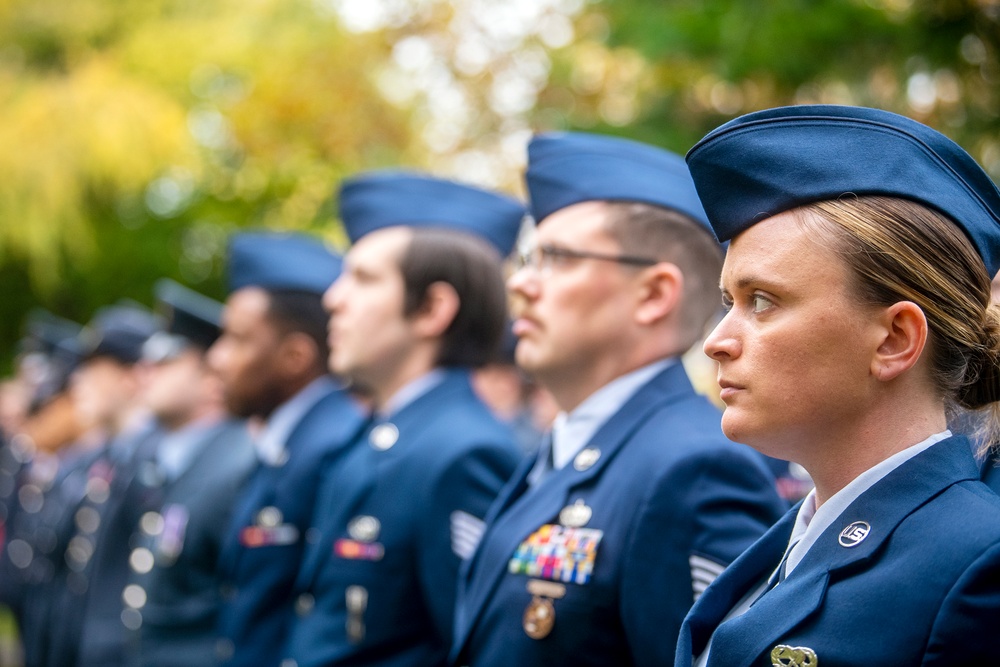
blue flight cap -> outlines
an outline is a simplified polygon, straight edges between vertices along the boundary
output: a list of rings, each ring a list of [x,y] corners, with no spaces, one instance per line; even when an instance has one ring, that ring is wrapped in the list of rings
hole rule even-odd
[[[41,308],[34,308],[27,314],[24,325],[24,337],[19,341],[18,350],[20,354],[40,354],[47,357],[60,357],[74,363],[82,353],[79,337],[83,327],[75,322],[67,320]]]
[[[155,315],[139,304],[129,301],[122,301],[117,304],[99,309],[81,333],[81,343],[84,359],[88,360],[100,357],[108,357],[125,364],[135,364],[141,357],[143,344],[161,328],[161,323]]]
[[[929,127],[905,117],[878,109],[829,105],[809,105],[770,109],[745,115],[714,129],[688,152],[687,161],[717,237],[727,241],[759,221],[782,212],[817,201],[835,200],[847,194],[889,196],[912,200],[943,213],[963,229],[979,253],[991,277],[1000,269],[1000,191],[974,159],[953,141]]]
[[[246,287],[254,286],[270,291],[300,291],[322,295],[341,273],[341,258],[316,237],[299,233],[259,232],[243,232],[230,237],[227,268],[229,292],[233,292]]]
[[[588,201],[638,202],[675,210],[700,223],[711,232],[708,220],[683,158],[671,152],[649,145],[621,138],[587,133],[560,132],[536,135],[528,144],[528,165],[525,178],[530,195],[530,211],[538,223],[551,214],[570,205]]]
[[[154,285],[156,309],[166,320],[164,330],[156,333],[144,344],[142,354],[144,360],[154,363],[161,363],[175,358],[185,350],[192,348],[207,350],[221,334],[220,322],[223,304],[165,277]]]
[[[469,232],[486,239],[504,257],[510,254],[514,247],[526,211],[523,205],[514,198],[471,186],[422,174],[394,171],[364,173],[344,180],[341,185],[339,197],[340,216],[352,244],[371,231],[393,226],[438,227]]]
[[[24,327],[24,337],[19,341],[18,350],[19,355],[36,357],[34,362],[39,370],[34,391],[30,398],[31,412],[43,405],[66,388],[70,375],[80,362],[83,353],[80,336],[82,329],[81,325],[58,316],[48,311],[36,308],[27,314]]]

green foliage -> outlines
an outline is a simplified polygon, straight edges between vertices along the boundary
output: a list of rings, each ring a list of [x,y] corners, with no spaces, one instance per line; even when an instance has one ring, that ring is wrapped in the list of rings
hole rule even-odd
[[[1000,97],[1000,5],[972,0],[773,0],[758,3],[729,0],[635,0],[628,2],[596,1],[578,22],[582,38],[561,54],[545,96],[561,110],[563,125],[621,133],[683,152],[710,129],[741,113],[777,105],[816,102],[863,104],[898,111],[938,128],[970,150],[996,177],[1000,175],[1000,145],[998,141]],[[635,96],[630,114],[607,113],[608,90],[629,87]],[[620,62],[637,57],[644,63],[623,79]],[[598,85],[582,83],[587,68],[604,70]],[[551,109],[541,119],[554,117]]]
[[[248,225],[316,230],[338,240],[338,231],[327,202],[340,177],[364,167],[392,161],[410,147],[406,113],[382,101],[369,79],[367,67],[389,47],[371,38],[343,33],[334,19],[306,0],[201,3],[182,0],[79,0],[68,4],[49,0],[7,0],[0,3],[0,183],[0,272],[6,292],[0,338],[5,359],[11,358],[24,312],[37,304],[82,322],[99,306],[126,296],[149,304],[153,281],[167,275],[221,297],[220,258],[228,231]]]

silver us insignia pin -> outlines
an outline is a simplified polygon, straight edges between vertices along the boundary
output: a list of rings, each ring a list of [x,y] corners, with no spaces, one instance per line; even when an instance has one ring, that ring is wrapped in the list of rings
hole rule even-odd
[[[592,517],[592,510],[582,499],[578,499],[574,504],[565,506],[560,512],[559,517],[560,524],[567,527],[581,527],[586,525]]]
[[[362,542],[374,542],[378,537],[380,533],[381,527],[379,520],[373,516],[365,515],[359,515],[349,522],[347,527],[349,536],[353,539]]]
[[[855,521],[844,528],[838,538],[839,544],[844,547],[848,548],[856,546],[868,537],[871,531],[871,525],[864,521]]]
[[[574,467],[577,471],[584,471],[592,467],[597,462],[601,455],[600,449],[593,447],[589,447],[580,451],[575,458],[573,463]]]
[[[396,444],[399,436],[398,428],[394,424],[386,422],[377,426],[370,432],[369,441],[372,447],[380,451],[384,451],[389,449]]]
[[[283,520],[282,512],[276,507],[272,506],[266,506],[258,512],[256,522],[258,526],[270,528],[279,526]]]
[[[776,645],[771,652],[771,661],[773,667],[818,667],[818,658],[815,652],[811,648],[805,647],[794,647],[786,645]]]

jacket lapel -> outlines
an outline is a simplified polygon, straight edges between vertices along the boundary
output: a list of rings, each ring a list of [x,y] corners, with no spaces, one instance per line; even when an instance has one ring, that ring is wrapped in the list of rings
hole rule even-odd
[[[382,469],[389,458],[404,450],[407,445],[420,430],[426,412],[439,405],[458,406],[472,394],[467,371],[460,369],[446,370],[442,380],[384,421],[368,423],[355,437],[349,447],[351,453],[332,462],[332,474],[321,479],[317,496],[317,507],[323,506],[327,521],[316,523],[319,513],[314,511],[313,525],[321,530],[321,536],[315,546],[307,548],[296,586],[297,590],[306,590],[315,584],[325,562],[332,557],[334,544],[349,520],[355,516],[356,508],[362,506],[378,487]],[[382,423],[392,423],[398,430],[398,439],[388,450],[379,451],[370,445],[371,432]],[[345,484],[333,486],[329,477],[339,477]],[[348,465],[351,473],[344,473]]]
[[[679,635],[677,654],[677,665],[690,664],[691,659],[704,651],[713,633],[726,615],[740,603],[744,596],[756,590],[759,585],[769,577],[780,561],[786,548],[799,506],[798,504],[725,569],[703,593],[687,615]]]
[[[830,574],[825,568],[806,571],[798,577],[791,576],[762,596],[747,613],[732,619],[719,626],[712,641],[710,664],[731,667],[748,667],[754,663],[759,655],[768,651],[780,642],[781,638],[819,608],[825,595]]]
[[[469,580],[463,580],[460,591],[462,602],[457,618],[454,656],[460,652],[507,570],[509,560],[518,546],[543,524],[557,522],[560,510],[571,503],[573,490],[600,476],[633,434],[663,405],[694,391],[680,363],[675,363],[643,386],[597,432],[584,448],[601,452],[596,460],[585,466],[583,459],[576,459],[559,470],[552,471],[535,486],[528,488],[523,478],[509,486],[510,492],[500,504],[501,510],[508,510],[519,505],[530,505],[530,512],[499,511],[489,524],[473,562],[466,570],[476,575]],[[534,464],[523,464],[520,472],[526,478]]]
[[[712,642],[711,663],[735,667],[750,665],[758,656],[767,652],[821,605],[832,573],[847,568],[857,569],[867,567],[878,559],[884,544],[901,522],[948,487],[959,482],[978,479],[978,473],[967,439],[954,436],[933,446],[897,467],[854,501],[820,537],[792,573],[779,585],[767,593],[745,614],[720,625]],[[841,535],[858,522],[868,523],[869,529],[861,541],[841,540]],[[727,575],[725,571],[703,597]]]
[[[349,447],[350,451],[344,456],[337,459],[327,471],[332,474],[321,474],[316,495],[316,505],[313,509],[311,525],[320,530],[320,536],[315,545],[307,545],[298,577],[297,589],[306,590],[314,584],[325,562],[332,557],[334,543],[340,536],[341,524],[346,524],[345,512],[349,513],[370,494],[375,485],[375,479],[371,471],[378,466],[377,457],[379,453],[369,443],[371,432],[378,424],[372,422],[363,429]],[[334,484],[329,481],[336,476],[345,484]]]

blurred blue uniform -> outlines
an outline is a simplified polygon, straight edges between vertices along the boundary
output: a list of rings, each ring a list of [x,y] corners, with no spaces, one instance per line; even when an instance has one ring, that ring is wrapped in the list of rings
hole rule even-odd
[[[132,514],[139,514],[130,541],[130,565],[132,571],[121,597],[124,602],[121,620],[130,631],[128,639],[129,664],[148,666],[206,667],[218,663],[215,655],[217,619],[221,600],[218,566],[222,540],[232,512],[234,500],[256,460],[244,422],[234,420],[205,426],[198,425],[164,437],[159,443],[159,452],[168,446],[176,452],[183,447],[189,460],[180,462],[173,471],[164,461],[157,461],[154,475],[145,475],[153,483],[143,505],[131,507]]]
[[[474,394],[466,367],[433,368],[397,391],[387,407],[351,445],[347,453],[325,468],[305,558],[295,585],[297,615],[282,666],[374,665],[428,667],[445,663],[452,630],[456,578],[461,559],[470,556],[482,531],[482,518],[515,467],[519,456],[512,434]],[[373,231],[398,225],[442,228],[476,234],[490,242],[502,257],[511,252],[524,212],[523,206],[509,197],[436,178],[400,172],[383,172],[364,175],[344,183],[339,196],[341,216],[352,242]],[[460,343],[475,346],[470,333]]]
[[[206,667],[217,664],[215,654],[218,613],[222,602],[218,566],[222,540],[239,491],[256,460],[245,421],[225,418],[219,398],[202,387],[178,387],[173,374],[196,368],[195,382],[208,380],[205,353],[219,335],[222,304],[165,278],[154,286],[158,309],[164,312],[167,322],[165,330],[154,335],[143,347],[143,360],[150,365],[150,409],[170,420],[171,429],[165,428],[135,482],[144,488],[130,502],[129,564],[131,571],[119,603],[120,622],[128,629],[128,664],[146,667]],[[196,391],[194,406],[181,392]]]
[[[351,446],[349,453],[325,470],[313,525],[318,539],[309,545],[296,585],[298,616],[288,645],[288,657],[299,666],[363,664],[428,666],[444,664],[452,627],[455,579],[462,556],[468,556],[477,541],[482,518],[516,465],[518,454],[511,435],[475,396],[463,369],[441,372],[438,383],[382,423],[367,428]]]
[[[786,507],[775,494],[773,480],[757,452],[729,441],[721,434],[718,411],[705,399],[695,393],[680,363],[675,363],[649,381],[601,427],[571,465],[548,473],[542,480],[529,484],[534,461],[524,463],[491,510],[485,535],[476,555],[463,569],[452,663],[477,665],[559,665],[561,655],[573,654],[575,664],[610,665],[669,665],[674,649],[673,640],[689,607],[707,583],[779,518]],[[544,610],[547,617],[529,628],[530,616]]]
[[[124,510],[130,506],[126,491],[139,462],[157,436],[156,424],[140,420],[106,440],[100,448],[77,455],[70,450],[60,454],[59,472],[54,479],[43,473],[41,477],[55,482],[41,496],[42,501],[28,524],[35,524],[35,529],[21,532],[20,544],[10,543],[12,561],[18,552],[31,553],[26,567],[19,567],[32,581],[25,595],[22,630],[26,661],[30,666],[119,665],[124,655],[124,630],[121,624],[121,593],[127,573],[128,538],[132,528]],[[82,365],[105,357],[126,368],[139,360],[143,343],[158,329],[160,322],[149,311],[136,304],[125,302],[99,310],[80,336]]]
[[[292,587],[300,566],[315,502],[320,470],[327,458],[339,455],[364,425],[363,416],[355,400],[327,375],[320,376],[272,411],[256,440],[259,462],[238,498],[223,541],[219,567],[223,583],[224,604],[220,614],[215,657],[226,665],[248,667],[278,664],[294,613]],[[243,233],[231,238],[228,270],[230,292],[256,286],[267,291],[295,291],[320,296],[340,273],[341,260],[315,239],[298,234]]]
[[[273,463],[259,463],[237,502],[232,521],[227,529],[219,566],[226,582],[224,592],[226,603],[220,615],[219,657],[227,664],[251,666],[277,664],[294,615],[292,587],[300,568],[324,459],[336,455],[364,426],[361,412],[347,393],[327,380],[317,387],[321,395],[294,427],[284,444],[285,458]]]
[[[122,620],[122,592],[128,580],[130,544],[143,506],[149,502],[148,466],[163,432],[151,425],[141,432],[117,439],[95,457],[86,470],[85,493],[77,506],[70,508],[68,520],[72,530],[65,546],[61,585],[58,594],[53,594],[54,611],[50,623],[59,628],[48,640],[49,665],[110,666],[124,664],[126,653],[126,632]]]
[[[549,444],[541,449],[538,461],[524,464],[491,511],[485,536],[475,557],[463,568],[451,662],[460,665],[669,665],[683,617],[705,586],[778,518],[788,506],[777,495],[774,481],[760,455],[723,437],[719,412],[694,390],[676,355],[684,351],[651,345],[652,332],[630,350],[628,340],[621,343],[642,365],[620,364],[624,352],[609,345],[578,361],[580,369],[605,366],[617,372],[556,421]],[[549,216],[587,201],[643,203],[685,219],[704,246],[721,258],[681,156],[637,142],[591,134],[557,133],[536,136],[528,146],[527,184],[540,242]],[[537,272],[537,302],[543,302],[548,274]],[[676,326],[701,327],[701,322],[689,324],[682,308]],[[695,242],[674,241],[694,253]],[[623,290],[605,298],[633,298]],[[656,334],[677,333],[664,323]],[[623,227],[639,223],[626,216]],[[547,307],[556,313],[556,297]]]
[[[75,623],[70,627],[62,627],[59,636],[52,632],[55,614],[66,594],[66,562],[67,546],[74,533],[74,513],[86,496],[94,465],[102,457],[103,451],[74,452],[64,452],[59,462],[52,458],[36,458],[25,471],[18,496],[20,506],[8,527],[0,571],[0,594],[4,603],[9,605],[17,618],[26,667],[71,664],[79,637]],[[64,654],[60,647],[64,637],[72,637],[72,654]]]

